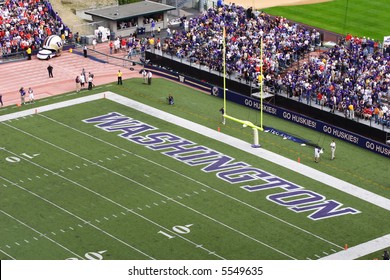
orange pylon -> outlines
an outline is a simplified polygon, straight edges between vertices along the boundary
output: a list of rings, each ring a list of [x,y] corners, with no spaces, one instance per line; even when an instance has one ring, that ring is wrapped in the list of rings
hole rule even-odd
[[[344,246],[344,250],[347,250],[348,248],[348,244],[345,244]]]

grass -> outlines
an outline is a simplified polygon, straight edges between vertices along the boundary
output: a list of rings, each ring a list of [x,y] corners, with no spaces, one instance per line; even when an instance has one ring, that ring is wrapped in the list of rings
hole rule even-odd
[[[0,150],[3,160],[0,184],[0,259],[55,259],[78,258],[132,259],[314,259],[326,252],[340,251],[346,243],[353,246],[390,233],[389,225],[385,223],[390,217],[387,211],[271,162],[263,160],[228,145],[109,100],[104,99],[0,123],[1,146],[6,150]],[[158,128],[152,132],[168,132],[204,146],[281,177],[305,188],[359,210],[360,214],[313,221],[307,218],[308,212],[296,213],[267,199],[267,196],[283,191],[272,189],[252,193],[218,178],[215,172],[204,173],[201,166],[191,166],[146,147],[118,136],[119,132],[107,132],[83,121],[110,112],[117,112]],[[125,80],[122,87],[110,84],[99,91],[109,90],[211,128],[250,142],[251,132],[231,122],[221,128],[219,110],[222,100],[172,82],[155,78],[151,86],[143,85],[141,79]],[[300,156],[301,162],[385,197],[390,198],[386,172],[377,166],[388,166],[388,159],[339,141],[335,160],[331,161],[325,152],[320,164],[313,164],[312,149],[288,142],[277,136],[261,133],[259,138],[263,148],[295,160]],[[264,124],[316,142],[321,141],[327,144],[330,140],[315,132],[265,115]],[[237,117],[258,121],[256,112],[234,104],[228,104],[230,113]],[[51,98],[30,107],[71,99],[75,95],[63,95],[55,99]],[[165,99],[169,92],[175,96],[175,106],[168,106]],[[374,252],[362,259],[380,258],[381,252]],[[95,90],[81,95],[94,94],[99,90]],[[6,111],[23,110],[14,108]]]
[[[390,2],[386,0],[375,0],[371,1],[365,0],[335,0],[333,1],[311,5],[291,6],[268,8],[263,11],[273,15],[279,15],[291,20],[303,23],[326,30],[341,34],[345,34],[349,33],[361,37],[366,36],[383,42],[383,36],[389,36],[388,19],[388,14],[387,12],[390,8]]]

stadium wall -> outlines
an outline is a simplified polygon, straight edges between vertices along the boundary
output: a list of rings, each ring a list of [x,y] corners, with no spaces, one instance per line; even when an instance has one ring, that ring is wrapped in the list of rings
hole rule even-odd
[[[367,132],[369,136],[375,130],[377,134],[383,133],[382,139],[385,139],[385,132],[367,126],[339,116],[323,111],[324,116],[323,121],[315,118],[309,117],[300,113],[296,110],[292,111],[273,104],[263,102],[263,112],[277,117],[303,126],[319,132],[324,133],[332,137],[342,140],[383,156],[390,158],[390,146],[379,142],[367,136],[352,132],[350,128],[354,125],[353,129]],[[159,67],[147,65],[144,67],[157,75],[188,85],[207,92],[211,95],[216,97],[223,98],[223,88],[214,85],[204,80],[199,80],[190,76]],[[254,109],[259,110],[260,106],[260,101],[245,95],[236,92],[229,89],[226,94],[228,100],[245,106]],[[329,123],[336,123],[348,126],[348,130],[339,126],[330,125]],[[305,112],[310,113],[307,108],[315,109],[315,108],[300,104],[305,107]],[[204,77],[209,81],[208,77]]]

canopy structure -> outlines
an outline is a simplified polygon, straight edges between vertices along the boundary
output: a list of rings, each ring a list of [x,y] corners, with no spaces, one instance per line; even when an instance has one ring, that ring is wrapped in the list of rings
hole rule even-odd
[[[286,6],[303,5],[320,3],[324,2],[333,1],[331,0],[277,0],[279,1],[271,0],[233,0],[235,1],[231,1],[237,5],[238,5],[242,6],[246,8],[252,7],[254,10],[257,9],[261,9],[278,6]]]

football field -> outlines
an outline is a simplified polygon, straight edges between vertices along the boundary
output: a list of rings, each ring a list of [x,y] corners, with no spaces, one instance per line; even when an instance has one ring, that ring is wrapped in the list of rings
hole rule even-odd
[[[251,148],[250,143],[185,119],[111,92],[104,92],[2,116],[0,131],[2,137],[0,152],[2,164],[0,179],[0,259],[29,259],[182,260],[306,260],[327,258],[342,259],[370,259],[380,256],[382,249],[390,246],[390,225],[383,222],[390,220],[388,198],[291,160],[266,150]]]

